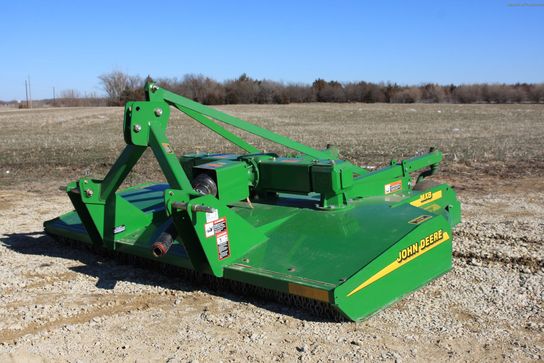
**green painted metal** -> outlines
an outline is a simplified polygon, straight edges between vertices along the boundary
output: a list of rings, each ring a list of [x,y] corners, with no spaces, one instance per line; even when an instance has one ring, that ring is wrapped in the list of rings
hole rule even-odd
[[[243,200],[249,197],[248,178],[251,174],[246,163],[239,161],[221,160],[199,165],[194,167],[195,172],[205,174],[211,176],[217,185],[218,191],[217,198],[221,201],[226,204]]]
[[[175,229],[174,244],[160,261],[215,276],[243,282],[328,303],[350,319],[356,320],[365,317],[451,269],[452,227],[461,221],[460,205],[452,188],[445,183],[419,192],[413,189],[415,183],[436,172],[443,155],[438,151],[399,162],[393,161],[387,167],[371,172],[339,159],[334,147],[319,151],[172,93],[149,82],[146,86],[147,102],[128,102],[125,108],[124,135],[127,146],[103,180],[84,178],[69,184],[66,189],[75,210],[43,224],[47,233],[154,260],[158,258],[153,254],[151,246],[163,232]],[[190,154],[178,159],[165,133],[168,124],[169,106],[173,106],[247,152],[243,155],[225,154]],[[167,180],[167,184],[145,184],[116,191],[147,148],[152,150]],[[216,123],[213,119],[265,138],[302,153],[284,157],[269,153],[264,153]],[[217,185],[218,195],[202,195],[193,190],[192,183],[199,174],[204,174]]]
[[[172,105],[190,116],[192,111],[199,114],[210,117],[221,122],[266,139],[307,155],[316,159],[328,159],[329,153],[319,151],[305,145],[292,140],[290,138],[277,134],[248,122],[203,105],[182,96],[178,95],[159,87],[151,83],[147,83],[146,88],[148,96],[151,101],[160,100]],[[228,133],[218,129],[216,132],[223,137],[227,138]],[[234,143],[241,147],[241,144]]]
[[[218,134],[239,147],[249,153],[259,153],[262,151],[248,143],[244,140],[236,135],[230,132],[217,124],[207,117],[200,114],[190,109],[181,107],[177,107],[179,110],[200,123],[214,132]]]

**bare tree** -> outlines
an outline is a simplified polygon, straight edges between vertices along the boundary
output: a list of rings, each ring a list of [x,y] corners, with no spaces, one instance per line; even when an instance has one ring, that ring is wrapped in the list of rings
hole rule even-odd
[[[105,91],[108,96],[109,100],[112,105],[123,105],[126,101],[143,99],[143,91],[141,91],[143,87],[143,81],[141,77],[137,76],[131,76],[117,70],[99,76],[99,78]]]
[[[285,96],[289,102],[299,103],[308,102],[316,102],[315,95],[311,88],[306,85],[302,84],[288,84],[283,91]]]
[[[192,99],[198,102],[203,102],[206,96],[206,79],[203,75],[199,74],[188,74],[183,77],[180,87],[182,91],[181,93],[187,97]]]
[[[253,79],[249,77],[244,73],[238,79],[234,80],[226,81],[225,85],[226,93],[226,103],[255,103],[257,95],[259,91],[259,86]]]
[[[332,81],[326,82],[322,79],[318,79],[313,83],[312,87],[316,93],[316,100],[319,102],[346,102],[346,95],[345,90],[343,86],[340,82],[336,81]]]
[[[427,84],[421,87],[421,101],[423,102],[438,103],[446,101],[446,94],[444,88],[438,85],[434,84]]]
[[[421,99],[421,95],[422,93],[420,89],[415,87],[409,87],[396,92],[391,97],[391,101],[389,102],[396,103],[412,103],[419,102]]]
[[[80,92],[74,89],[67,89],[61,91],[59,96],[58,103],[63,106],[71,107],[80,106],[82,102],[81,101],[81,96]]]
[[[455,102],[462,103],[471,103],[482,102],[483,100],[482,92],[483,88],[479,85],[462,85],[455,88],[452,93]]]
[[[74,99],[81,98],[81,96],[80,92],[74,89],[69,89],[65,90],[62,90],[60,93],[60,98],[69,99]]]
[[[537,103],[544,102],[544,83],[540,83],[542,84],[537,84],[532,86],[528,93],[528,97],[531,102]]]

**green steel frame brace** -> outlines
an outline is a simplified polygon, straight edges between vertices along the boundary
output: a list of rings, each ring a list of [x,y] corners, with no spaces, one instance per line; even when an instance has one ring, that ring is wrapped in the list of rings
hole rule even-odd
[[[209,117],[239,129],[281,145],[309,156],[315,159],[329,159],[330,155],[326,152],[316,150],[310,147],[292,140],[290,138],[276,134],[268,130],[252,124],[214,109],[205,106],[201,104],[161,88],[152,83],[148,83],[145,88],[147,97],[151,101],[163,101],[173,106],[218,134],[243,149],[250,153],[260,153],[262,151],[250,145],[238,137],[222,127],[218,125],[208,118]]]
[[[420,178],[433,174],[442,158],[441,152],[433,151],[428,154],[400,162],[392,161],[388,167],[372,172],[344,161],[336,160],[332,150],[317,150],[275,133],[168,91],[149,81],[145,86],[147,101],[126,103],[124,115],[124,137],[127,145],[103,180],[83,179],[69,184],[66,189],[93,243],[116,249],[114,232],[118,226],[132,223],[146,228],[152,221],[152,216],[145,214],[117,194],[117,190],[147,148],[151,148],[170,187],[164,194],[165,214],[171,216],[179,236],[185,241],[185,247],[194,267],[219,277],[223,276],[223,268],[229,262],[218,260],[215,246],[204,243],[206,239],[203,234],[206,217],[202,211],[216,209],[220,216],[228,218],[232,258],[242,257],[249,249],[266,240],[266,236],[229,208],[227,204],[210,195],[201,195],[194,190],[190,180],[173,150],[165,133],[172,106],[250,154],[263,154],[260,150],[218,124],[215,120],[284,146],[303,154],[302,159],[328,169],[327,176],[331,176],[331,189],[322,195],[322,206],[326,209],[344,208],[354,199],[384,194],[384,184],[394,181],[400,189],[409,190],[411,186],[410,173],[429,167],[430,171],[421,174]]]

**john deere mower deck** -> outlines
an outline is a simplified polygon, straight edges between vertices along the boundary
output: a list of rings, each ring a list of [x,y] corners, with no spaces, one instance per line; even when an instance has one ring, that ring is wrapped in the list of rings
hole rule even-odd
[[[103,180],[83,178],[68,185],[66,191],[75,207],[74,211],[44,223],[45,231],[55,237],[77,241],[104,249],[158,261],[207,275],[239,282],[289,296],[299,297],[324,304],[351,320],[362,319],[451,269],[452,255],[452,227],[460,222],[460,205],[453,190],[445,184],[424,188],[423,180],[436,172],[443,155],[437,151],[400,162],[392,161],[389,166],[375,171],[370,171],[339,159],[336,149],[317,150],[162,89],[150,82],[145,87],[147,101],[126,103],[124,120],[124,135],[127,146]],[[165,134],[171,105],[244,150],[245,154],[192,154],[177,158]],[[116,191],[148,146],[153,150],[168,184],[146,184]],[[263,152],[221,126],[218,121],[261,137],[299,152],[296,157],[281,157],[276,154]]]

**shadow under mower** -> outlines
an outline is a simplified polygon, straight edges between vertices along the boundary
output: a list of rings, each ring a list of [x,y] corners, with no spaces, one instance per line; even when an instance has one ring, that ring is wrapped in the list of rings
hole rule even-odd
[[[393,160],[386,168],[370,171],[338,158],[338,152],[334,147],[318,150],[198,103],[147,82],[145,86],[146,101],[126,103],[123,128],[126,147],[103,180],[82,178],[67,185],[66,191],[76,210],[44,223],[45,232],[61,240],[71,240],[98,248],[162,262],[193,271],[200,276],[220,278],[298,301],[333,311],[339,316],[353,320],[364,318],[450,270],[452,266],[452,227],[460,222],[460,204],[453,189],[445,184],[427,187],[423,180],[436,172],[443,155],[434,149],[427,154],[398,162]],[[165,134],[171,106],[177,109],[244,150],[244,154],[189,154],[178,158]],[[168,184],[142,184],[119,191],[119,187],[147,148],[151,148]],[[295,157],[282,157],[276,154],[263,152],[221,126],[217,121],[258,136],[298,152]],[[410,175],[418,171],[417,182]]]

